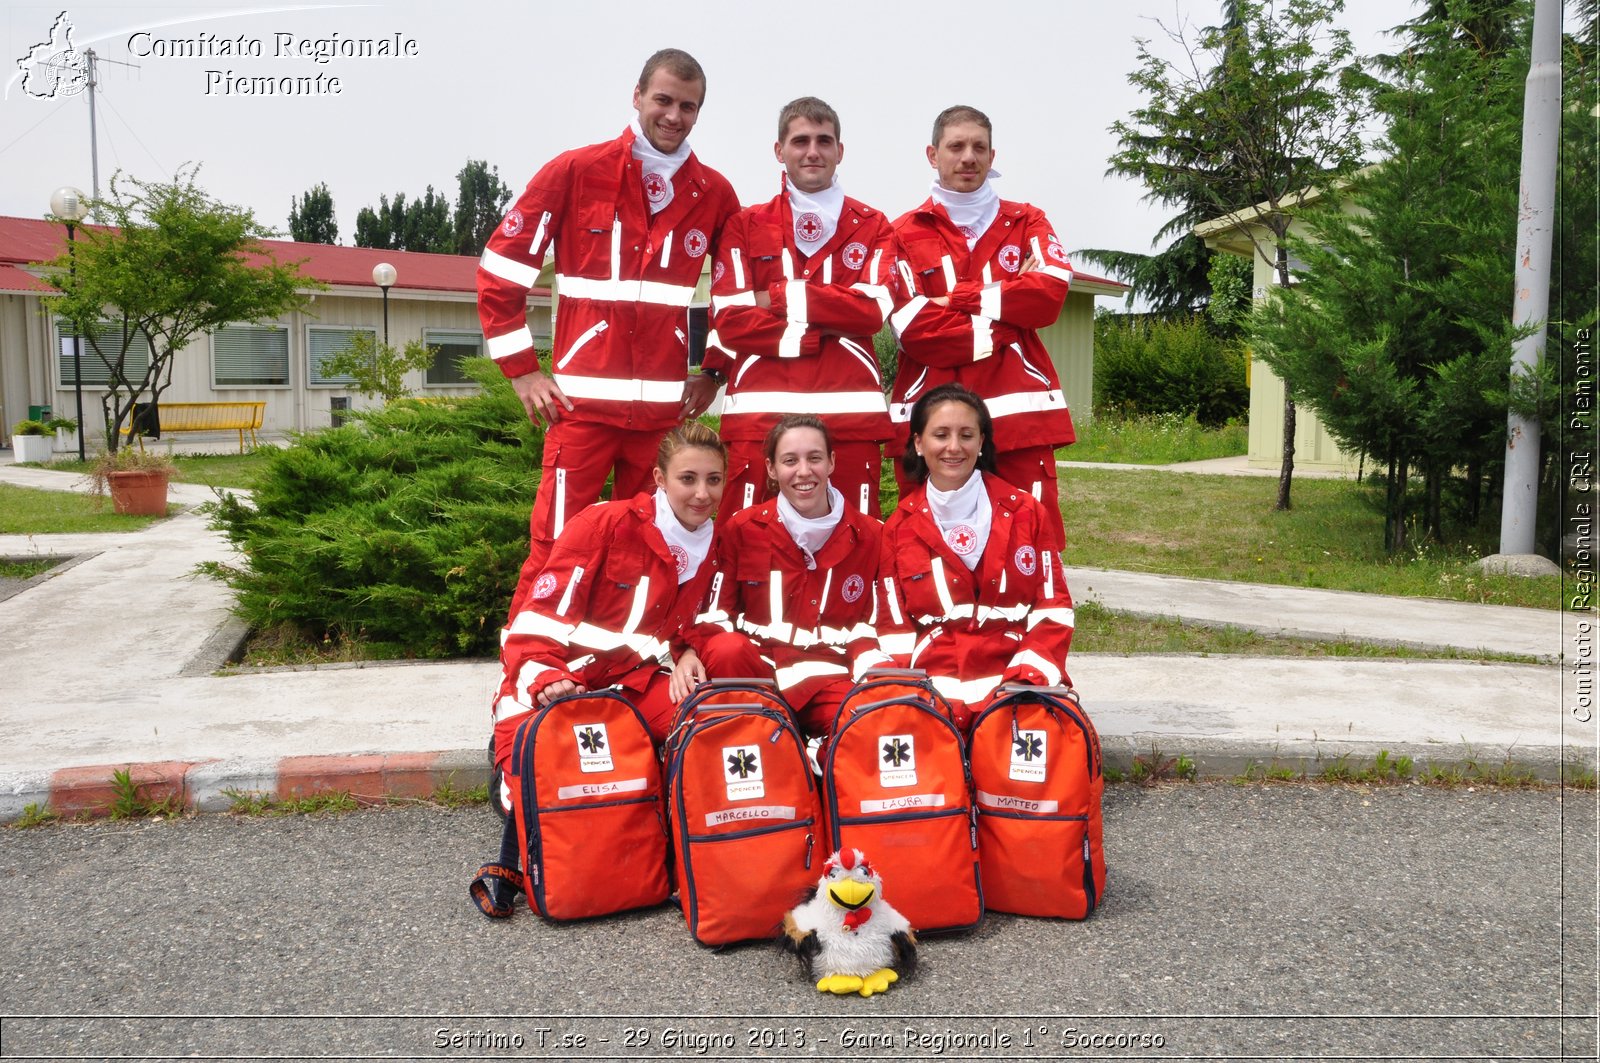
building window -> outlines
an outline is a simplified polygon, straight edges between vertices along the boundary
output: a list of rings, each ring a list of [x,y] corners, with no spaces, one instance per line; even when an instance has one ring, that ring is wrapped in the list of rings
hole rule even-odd
[[[308,328],[308,384],[312,386],[340,387],[354,384],[353,378],[347,375],[327,375],[322,372],[322,365],[330,357],[348,347],[356,334],[364,334],[376,342],[374,330],[350,327],[313,327]]]
[[[213,363],[214,387],[255,386],[285,386],[289,384],[288,330],[283,326],[238,324],[223,327],[213,334]]]
[[[464,358],[477,357],[484,355],[482,334],[477,332],[431,329],[424,332],[423,341],[433,352],[433,361],[425,371],[424,382],[426,386],[444,386],[475,385],[474,381],[462,371],[461,362]]]
[[[95,343],[107,359],[115,362],[123,348],[123,335],[121,325],[102,321],[92,334],[93,341],[85,334],[81,347],[81,385],[92,387],[107,387],[113,378],[110,368],[96,351]],[[57,318],[56,325],[58,340],[57,377],[61,388],[73,387],[74,382],[74,342],[75,330],[70,323]],[[149,344],[143,333],[132,334],[123,363],[125,376],[135,383],[141,381],[149,368],[151,357]]]

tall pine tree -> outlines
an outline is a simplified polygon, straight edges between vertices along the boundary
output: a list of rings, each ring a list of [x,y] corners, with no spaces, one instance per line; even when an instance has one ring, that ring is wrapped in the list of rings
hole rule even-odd
[[[288,223],[291,240],[301,242],[331,244],[338,244],[338,228],[332,196],[326,184],[319,182],[298,198],[292,197]]]

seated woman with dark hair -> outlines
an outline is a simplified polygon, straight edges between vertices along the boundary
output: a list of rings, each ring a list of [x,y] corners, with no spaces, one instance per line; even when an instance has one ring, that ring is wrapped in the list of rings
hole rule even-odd
[[[684,638],[694,648],[680,658],[674,677],[674,696],[680,697],[704,678],[773,678],[809,734],[827,733],[840,702],[851,687],[855,661],[876,651],[876,633],[871,625],[882,524],[849,505],[828,480],[835,466],[832,439],[823,421],[812,415],[787,415],[769,432],[765,444],[767,477],[776,483],[776,496],[721,520],[717,539],[718,571],[704,610]]]
[[[937,690],[950,700],[963,727],[1001,684],[1071,685],[1064,667],[1074,625],[1073,604],[1053,548],[1052,525],[1038,500],[995,476],[992,421],[982,398],[956,383],[929,390],[913,407],[903,469],[919,486],[903,498],[885,525],[879,571],[877,624],[882,652],[880,662],[925,670]]]

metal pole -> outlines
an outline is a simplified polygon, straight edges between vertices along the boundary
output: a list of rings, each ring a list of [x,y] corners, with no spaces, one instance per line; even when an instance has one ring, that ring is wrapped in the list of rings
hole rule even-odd
[[[387,347],[389,343],[389,319],[388,315],[389,287],[384,285],[381,290],[383,294],[383,311],[384,343]]]
[[[92,195],[95,201],[100,200],[100,188],[98,176],[98,159],[96,125],[95,91],[96,89],[97,53],[92,48],[84,50],[87,61],[87,86],[91,131],[91,161],[93,190]]]
[[[86,458],[81,379],[81,329],[74,323],[73,328],[74,352],[74,386],[77,429],[78,455],[80,462],[85,462]],[[75,224],[68,220],[67,225],[69,241],[69,274],[70,282],[75,288]]]
[[[1512,379],[1531,376],[1543,358],[1548,312],[1556,169],[1561,113],[1562,71],[1560,26],[1561,0],[1536,0],[1532,42],[1532,60],[1526,83],[1514,286],[1513,325],[1537,330],[1514,346],[1511,370]],[[1538,422],[1509,412],[1499,553],[1507,555],[1534,554],[1537,507],[1537,484],[1540,461],[1540,431]]]

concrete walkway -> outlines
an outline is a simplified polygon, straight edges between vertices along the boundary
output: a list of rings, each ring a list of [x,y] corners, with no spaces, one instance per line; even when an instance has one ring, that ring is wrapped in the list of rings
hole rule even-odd
[[[0,557],[78,555],[0,602],[0,638],[6,667],[0,680],[0,823],[38,802],[65,812],[106,805],[115,769],[205,809],[228,808],[230,790],[287,795],[332,788],[364,795],[426,794],[445,781],[463,788],[484,780],[489,697],[498,679],[494,661],[334,666],[222,676],[211,674],[240,635],[226,587],[194,573],[198,563],[236,560],[229,546],[192,510],[133,533],[110,536],[0,536]],[[1565,636],[1558,613],[1074,568],[1067,571],[1076,595],[1115,609],[1288,634],[1494,651],[1566,664],[1075,654],[1069,665],[1113,765],[1153,753],[1193,756],[1203,774],[1234,774],[1253,764],[1310,770],[1344,755],[1363,761],[1383,750],[1434,765],[1515,763],[1554,779],[1567,759],[1595,765],[1596,724],[1579,720],[1593,693],[1593,619],[1570,616]],[[83,489],[79,475],[0,465],[0,482],[54,489]],[[212,496],[208,489],[175,484],[174,500],[191,506]]]

